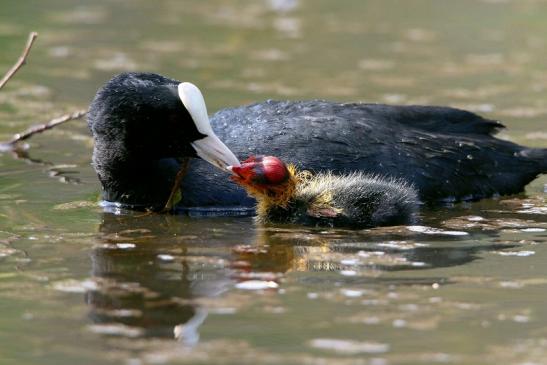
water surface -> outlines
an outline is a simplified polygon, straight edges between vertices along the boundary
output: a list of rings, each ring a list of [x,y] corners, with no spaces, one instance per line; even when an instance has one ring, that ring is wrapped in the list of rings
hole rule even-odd
[[[255,225],[251,218],[200,219],[177,216],[105,213],[97,206],[99,184],[89,164],[92,143],[83,120],[32,138],[27,157],[0,153],[0,364],[9,364],[405,364],[547,364],[547,208],[544,175],[528,186],[525,194],[422,211],[420,226],[356,231]],[[544,1],[388,0],[334,2],[319,0],[222,1],[83,1],[6,1],[0,14],[0,70],[8,69],[20,53],[29,30],[41,32],[27,64],[0,93],[0,140],[34,123],[86,106],[99,86],[118,71],[150,70],[201,85],[211,113],[223,107],[263,100],[321,98],[344,101],[439,104],[463,107],[502,121],[509,127],[499,135],[522,144],[547,147],[546,121],[547,115],[547,9]]]

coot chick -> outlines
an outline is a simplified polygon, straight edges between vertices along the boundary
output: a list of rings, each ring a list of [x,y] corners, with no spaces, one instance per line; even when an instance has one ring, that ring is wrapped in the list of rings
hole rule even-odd
[[[343,104],[319,100],[303,101],[268,101],[235,108],[223,109],[211,117],[212,131],[205,133],[196,128],[193,117],[178,94],[179,81],[149,73],[125,73],[115,77],[101,88],[91,105],[88,120],[95,142],[93,162],[103,186],[103,199],[123,203],[128,207],[161,206],[169,195],[180,164],[177,158],[198,156],[192,143],[205,135],[217,135],[237,155],[273,155],[289,162],[298,161],[300,168],[314,172],[331,171],[335,174],[346,174],[357,171],[406,180],[417,189],[420,199],[425,202],[470,200],[519,192],[538,175],[547,171],[547,150],[529,148],[495,138],[493,134],[504,126],[498,122],[485,119],[473,113],[448,107],[420,106],[398,106],[356,103]],[[180,204],[187,207],[200,206],[252,206],[256,203],[236,184],[218,183],[225,179],[224,172],[199,159],[191,159],[188,172],[182,183],[183,196]]]
[[[237,167],[232,167],[232,180],[243,186],[257,201],[257,221],[264,223],[289,223],[316,226],[363,228],[391,225],[409,224],[414,222],[418,204],[417,193],[412,186],[401,180],[356,172],[345,175],[336,175],[330,172],[312,174],[306,171],[298,172],[293,165],[287,165],[278,158],[271,156],[252,156]]]

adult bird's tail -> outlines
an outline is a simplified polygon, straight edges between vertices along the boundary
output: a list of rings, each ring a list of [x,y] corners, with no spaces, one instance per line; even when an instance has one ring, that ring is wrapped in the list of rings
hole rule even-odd
[[[539,167],[538,174],[543,174],[547,173],[547,148],[527,148],[522,150],[519,154],[524,157],[537,163]]]

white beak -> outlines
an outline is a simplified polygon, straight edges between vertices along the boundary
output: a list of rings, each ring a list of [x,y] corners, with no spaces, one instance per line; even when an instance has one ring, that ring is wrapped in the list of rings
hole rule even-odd
[[[239,167],[240,162],[231,151],[214,133],[212,136],[208,136],[202,139],[194,141],[191,145],[196,151],[198,156],[206,161],[223,170],[232,171],[227,168],[234,165]]]
[[[211,127],[210,124],[204,99],[199,89],[195,85],[185,82],[178,85],[178,89],[179,97],[192,118],[197,128],[200,133],[207,136],[195,141],[191,144],[200,158],[223,170],[228,170],[228,166],[239,166],[240,162],[227,146],[216,136]]]

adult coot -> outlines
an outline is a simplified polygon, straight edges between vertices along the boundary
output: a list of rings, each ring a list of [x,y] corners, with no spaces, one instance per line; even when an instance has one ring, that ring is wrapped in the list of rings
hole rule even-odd
[[[312,174],[306,171],[299,171],[292,165],[287,165],[275,156],[251,156],[239,166],[234,166],[232,179],[245,188],[247,192],[257,199],[257,221],[264,223],[290,223],[317,226],[360,228],[414,223],[418,206],[416,190],[404,181],[356,172],[346,175],[335,175],[329,172],[323,172]]]
[[[467,111],[446,107],[422,106],[394,106],[378,104],[336,103],[321,100],[303,101],[267,101],[242,107],[223,109],[211,117],[212,130],[207,127],[205,105],[200,98],[187,98],[179,90],[184,83],[150,73],[124,73],[113,78],[100,89],[90,107],[88,122],[95,140],[93,163],[103,187],[104,200],[120,202],[133,207],[162,207],[169,194],[182,157],[201,157],[221,167],[233,159],[228,150],[214,135],[215,134],[238,155],[273,155],[312,172],[329,170],[336,174],[359,171],[406,180],[417,189],[421,200],[426,201],[478,199],[496,194],[509,194],[522,191],[523,187],[547,169],[547,150],[529,148],[496,138],[492,135],[504,126],[498,122],[486,119]],[[226,183],[225,173],[201,159],[191,159],[188,171],[181,185],[183,193],[181,206],[253,206],[255,202],[235,183]],[[197,141],[215,142],[198,145]]]

